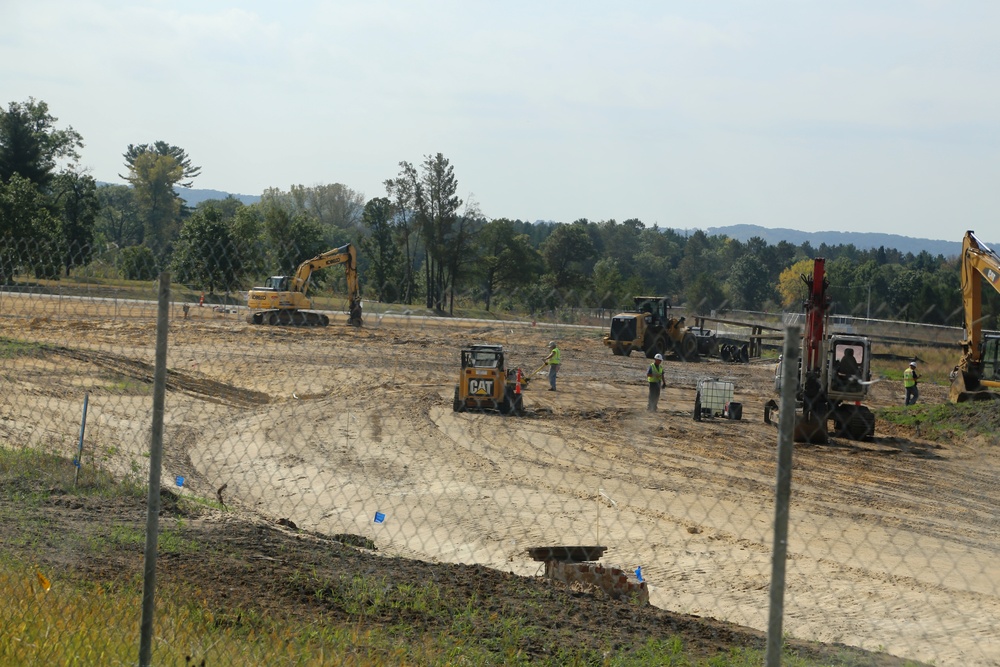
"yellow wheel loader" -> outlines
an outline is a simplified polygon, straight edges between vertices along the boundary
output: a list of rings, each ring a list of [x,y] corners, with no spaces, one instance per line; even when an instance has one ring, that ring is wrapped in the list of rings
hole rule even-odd
[[[604,336],[603,342],[617,356],[629,356],[633,350],[642,351],[650,360],[657,354],[665,355],[672,352],[683,361],[696,361],[701,356],[717,356],[719,348],[715,332],[706,329],[686,327],[684,318],[671,317],[669,301],[665,297],[645,296],[635,296],[634,309],[613,316],[609,333]]]

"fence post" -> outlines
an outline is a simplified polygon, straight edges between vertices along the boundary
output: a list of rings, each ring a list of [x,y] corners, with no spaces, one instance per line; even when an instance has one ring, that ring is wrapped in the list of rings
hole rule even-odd
[[[770,600],[766,652],[766,667],[779,667],[781,663],[783,608],[788,532],[788,521],[790,497],[795,409],[800,349],[800,328],[796,325],[789,325],[785,331],[781,366],[782,380],[779,412],[775,517],[772,557],[772,572],[770,586]]]
[[[140,629],[139,667],[149,667],[151,658],[155,589],[155,572],[156,566],[162,449],[168,327],[170,302],[170,273],[165,271],[159,275],[158,305],[153,392],[153,406],[150,451],[150,463],[147,505],[146,537],[145,546],[142,609]]]
[[[74,489],[77,487],[79,474],[82,463],[83,446],[84,440],[89,398],[89,391],[85,393],[83,407],[83,412],[79,434],[77,456],[75,462]]]

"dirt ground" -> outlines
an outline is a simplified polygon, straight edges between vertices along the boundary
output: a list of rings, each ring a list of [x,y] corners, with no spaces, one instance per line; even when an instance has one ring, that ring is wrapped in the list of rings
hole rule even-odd
[[[405,314],[368,315],[361,330],[335,324],[325,329],[272,328],[245,324],[239,315],[192,307],[187,318],[176,307],[170,325],[163,481],[185,477],[183,492],[214,499],[220,486],[231,512],[268,520],[291,519],[301,528],[326,535],[349,534],[371,539],[380,554],[427,562],[485,566],[501,573],[535,576],[541,571],[526,549],[554,545],[606,545],[604,562],[630,571],[641,566],[654,608],[763,630],[768,620],[777,430],[762,422],[763,402],[772,397],[771,364],[666,361],[668,383],[657,414],[646,413],[645,358],[616,358],[601,345],[598,329],[525,323],[441,320]],[[795,446],[783,631],[791,637],[852,646],[941,665],[1000,665],[997,539],[998,465],[994,443],[960,435],[942,444],[879,420],[871,443],[831,439],[831,444]],[[4,296],[0,300],[0,337],[44,343],[46,349],[1,361],[0,440],[75,448],[84,390],[90,392],[87,440],[107,467],[143,474],[151,414],[149,386],[154,361],[155,311],[134,303]],[[525,389],[525,417],[452,412],[451,402],[461,347],[478,341],[504,344],[511,362],[529,370],[539,365],[551,338],[559,341],[564,361],[555,393],[538,374]],[[744,419],[692,419],[695,386],[705,378],[733,381]],[[886,382],[873,384],[872,408],[900,404],[902,388]],[[946,387],[923,386],[923,402],[946,402]]]

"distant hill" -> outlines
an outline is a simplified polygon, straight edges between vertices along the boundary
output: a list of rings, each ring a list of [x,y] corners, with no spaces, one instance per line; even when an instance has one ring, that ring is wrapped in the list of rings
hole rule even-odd
[[[956,241],[948,241],[914,238],[900,235],[869,232],[839,232],[835,231],[807,232],[781,228],[766,228],[754,225],[742,224],[729,226],[708,228],[704,232],[709,235],[723,235],[744,242],[755,236],[759,237],[772,246],[783,240],[794,245],[800,245],[807,241],[814,249],[825,243],[829,246],[852,244],[860,250],[876,249],[881,246],[898,250],[903,253],[919,254],[923,250],[934,256],[956,257],[960,254],[964,230],[956,233]]]
[[[193,207],[202,202],[207,200],[218,199],[224,199],[231,196],[247,205],[253,204],[259,202],[261,198],[259,195],[231,194],[227,192],[210,189],[201,189],[176,187],[175,190],[188,206]]]

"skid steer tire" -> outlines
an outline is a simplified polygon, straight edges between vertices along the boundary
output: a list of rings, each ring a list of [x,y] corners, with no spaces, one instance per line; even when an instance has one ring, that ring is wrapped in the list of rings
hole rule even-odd
[[[459,395],[459,389],[457,386],[454,391],[453,412],[465,412],[465,407],[464,403],[460,400]]]

